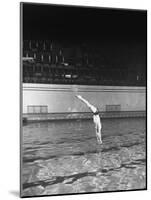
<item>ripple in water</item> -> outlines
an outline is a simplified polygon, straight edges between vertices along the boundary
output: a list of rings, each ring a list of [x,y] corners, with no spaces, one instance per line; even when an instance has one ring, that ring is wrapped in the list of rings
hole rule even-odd
[[[130,119],[106,119],[102,120],[102,135],[103,143],[101,146],[97,144],[94,127],[92,120],[74,121],[63,121],[36,123],[29,124],[23,127],[23,167],[22,174],[23,196],[29,196],[49,194],[76,193],[81,193],[86,192],[89,188],[89,192],[139,189],[146,188],[146,150],[145,141],[146,123],[144,118]]]

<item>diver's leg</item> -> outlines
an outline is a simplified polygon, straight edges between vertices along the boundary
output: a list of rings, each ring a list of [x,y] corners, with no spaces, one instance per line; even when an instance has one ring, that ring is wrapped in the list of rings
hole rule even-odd
[[[98,126],[96,129],[96,134],[98,143],[101,144],[102,144],[101,134],[101,130]]]

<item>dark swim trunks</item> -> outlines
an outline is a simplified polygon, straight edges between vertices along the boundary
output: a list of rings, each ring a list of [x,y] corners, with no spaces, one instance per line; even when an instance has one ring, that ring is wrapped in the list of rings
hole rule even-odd
[[[93,113],[93,115],[99,115],[99,111],[95,111],[97,112]]]

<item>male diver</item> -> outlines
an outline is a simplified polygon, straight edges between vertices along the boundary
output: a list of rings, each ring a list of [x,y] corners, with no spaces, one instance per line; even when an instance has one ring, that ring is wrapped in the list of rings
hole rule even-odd
[[[98,109],[94,106],[91,104],[80,95],[76,95],[76,97],[86,104],[93,113],[93,121],[95,125],[95,128],[97,140],[99,144],[102,144],[101,131],[102,125],[101,127],[101,122]]]

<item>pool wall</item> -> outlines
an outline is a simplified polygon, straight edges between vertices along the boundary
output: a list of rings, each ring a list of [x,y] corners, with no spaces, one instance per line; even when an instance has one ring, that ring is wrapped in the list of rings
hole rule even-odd
[[[77,117],[85,118],[89,118],[92,116],[87,106],[75,97],[75,95],[79,94],[86,98],[89,102],[98,107],[98,108],[102,114],[102,117],[107,117],[140,116],[144,116],[146,112],[146,87],[138,87],[116,86],[105,86],[69,85],[42,84],[23,84],[23,105],[22,103],[23,116],[27,118],[40,120],[41,119],[58,119],[79,118]],[[43,107],[47,108],[42,111],[42,112],[37,109]],[[36,110],[28,109],[36,106]]]

